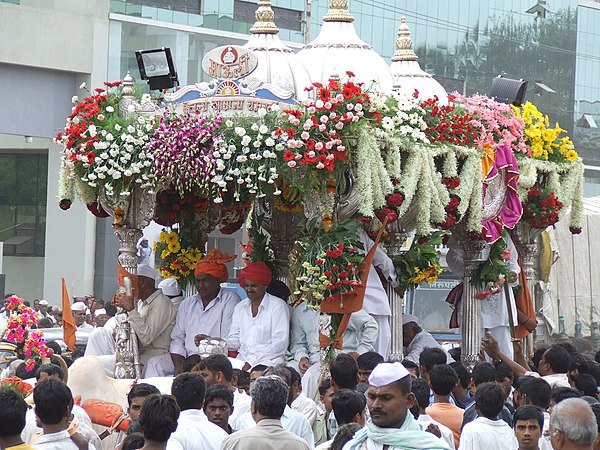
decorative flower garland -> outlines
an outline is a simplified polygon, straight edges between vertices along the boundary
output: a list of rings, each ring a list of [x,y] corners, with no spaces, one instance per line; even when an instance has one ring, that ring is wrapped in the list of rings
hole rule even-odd
[[[26,357],[25,363],[28,371],[34,368],[36,363],[40,364],[43,358],[52,356],[53,350],[48,347],[41,331],[31,330],[32,326],[37,325],[41,317],[39,313],[24,304],[24,300],[14,295],[7,299],[8,303],[7,308],[10,314],[6,330],[4,332],[4,339],[17,345],[20,353]]]
[[[189,284],[194,283],[194,270],[198,260],[202,258],[203,254],[202,249],[194,247],[183,247],[181,242],[179,233],[175,230],[170,231],[163,229],[160,234],[159,241],[154,244],[153,250],[157,258],[157,268],[163,278],[175,278],[178,282],[184,291]]]
[[[507,247],[504,237],[501,237],[491,245],[489,255],[487,260],[480,263],[474,271],[471,277],[472,283],[478,291],[474,297],[479,300],[485,300],[491,295],[495,295],[501,292],[510,271],[508,262],[511,256],[511,251]]]
[[[446,232],[442,231],[438,231],[426,236],[415,237],[408,251],[392,258],[396,272],[399,284],[408,289],[419,286],[424,282],[430,284],[436,281],[439,276],[442,272],[439,262],[439,254],[436,248],[437,245],[441,245]]]
[[[523,215],[522,220],[526,220],[532,228],[544,229],[555,224],[559,219],[559,213],[564,205],[558,199],[555,193],[546,188],[540,190],[537,186],[533,186],[529,190],[526,201],[523,206]]]

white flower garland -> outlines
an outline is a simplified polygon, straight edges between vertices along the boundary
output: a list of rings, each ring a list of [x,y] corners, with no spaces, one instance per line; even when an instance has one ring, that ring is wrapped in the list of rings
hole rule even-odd
[[[59,180],[58,193],[57,197],[59,201],[63,200],[67,200],[71,201],[74,199],[75,193],[74,179],[71,175],[70,170],[65,164],[61,164],[59,175]]]

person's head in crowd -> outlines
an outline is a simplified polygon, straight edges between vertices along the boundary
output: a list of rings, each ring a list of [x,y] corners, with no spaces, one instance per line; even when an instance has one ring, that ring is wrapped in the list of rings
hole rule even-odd
[[[356,388],[357,392],[362,393],[360,394],[366,395],[366,391],[367,391],[369,386],[368,382],[366,383],[359,383]]]
[[[145,399],[142,405],[139,421],[146,443],[154,444],[153,448],[160,448],[160,444],[167,442],[172,433],[176,431],[177,427],[177,423],[180,413],[180,409],[175,398],[171,395],[153,394]]]
[[[287,404],[288,396],[288,387],[283,379],[276,375],[266,375],[256,379],[250,389],[250,395],[252,399],[251,406],[251,413],[256,423],[263,419],[275,419],[280,420]]]
[[[302,378],[299,372],[292,367],[286,366],[286,370],[288,370],[290,374],[290,397],[287,403],[291,406],[292,402],[295,401],[302,392],[302,384],[301,380]]]
[[[30,370],[29,371],[25,362],[23,362],[16,368],[15,375],[23,380],[34,378],[37,371],[39,367],[39,365],[36,361]]]
[[[369,351],[362,354],[356,359],[358,366],[359,382],[363,383],[368,382],[368,378],[371,373],[376,366],[384,361],[383,356],[378,353],[373,351]]]
[[[35,405],[35,413],[40,422],[45,433],[53,433],[67,429],[73,406],[73,397],[69,388],[61,381],[53,379],[49,379],[37,384],[33,392],[33,397]]]
[[[233,372],[232,385],[237,387],[247,393],[249,392],[250,382],[250,376],[249,372],[243,371],[239,369],[234,369]]]
[[[86,322],[86,317],[87,305],[82,302],[74,302],[71,307],[73,316],[77,327],[81,326],[82,324]]]
[[[340,426],[337,431],[332,442],[329,447],[329,450],[342,450],[346,443],[350,441],[354,436],[356,432],[360,430],[363,427],[357,423],[347,423],[347,424]]]
[[[415,378],[417,379],[412,379],[411,386],[411,390],[415,396],[416,402],[418,405],[420,414],[424,414],[426,409],[430,404],[430,388],[428,383],[424,379],[420,378]]]
[[[192,410],[190,409],[200,410],[203,406],[207,383],[206,384],[205,379],[201,374],[193,373],[182,373],[175,377],[172,384],[171,391],[172,395],[174,396],[181,411]]]
[[[147,397],[153,394],[159,394],[160,392],[156,387],[147,383],[139,383],[132,386],[127,396],[128,404],[128,409],[127,411],[132,421],[133,420],[138,420],[140,415],[141,408],[144,401]]]
[[[403,365],[409,372],[412,378],[415,379],[420,377],[419,365],[410,360],[405,359],[401,361]]]
[[[355,359],[348,354],[340,353],[336,357],[330,364],[331,385],[334,389],[334,391],[345,388],[355,390],[359,380],[358,377],[358,365]]]
[[[104,308],[109,316],[112,317],[116,316],[117,310],[116,306],[111,303],[107,303]]]
[[[535,406],[531,405],[526,405],[518,408],[513,415],[513,425],[515,436],[518,442],[519,446],[518,450],[538,450],[539,439],[542,435],[544,422],[544,416],[542,410]]]
[[[413,406],[415,402],[415,397],[411,390],[411,376],[401,363],[382,363],[377,366],[369,378],[369,388],[367,392],[367,405],[369,409],[371,420],[374,425],[381,428],[401,428],[405,422],[407,413]]]
[[[274,366],[271,366],[264,372],[264,376],[277,376],[283,380],[288,387],[288,399],[287,404],[290,405],[292,396],[292,376],[289,368],[283,365],[278,365]]]
[[[446,364],[447,360],[446,354],[441,348],[433,347],[426,347],[419,356],[419,361],[421,377],[428,381],[429,381],[429,373],[432,368],[436,365],[441,364]]]
[[[505,362],[499,361],[494,364],[496,371],[496,382],[501,385],[505,393],[505,399],[508,398],[511,392],[514,379],[514,375],[512,369]]]
[[[199,354],[192,354],[185,358],[182,364],[182,371],[185,372],[200,372],[200,366],[201,358]]]
[[[474,367],[472,371],[470,385],[469,385],[471,392],[475,394],[478,386],[479,385],[486,382],[496,382],[496,369],[491,363],[482,361],[477,363]]]
[[[537,372],[539,369],[539,363],[541,360],[545,352],[549,347],[550,346],[542,345],[535,350],[531,358],[531,362],[530,365],[533,370]]]
[[[326,410],[326,418],[332,410],[332,399],[334,394],[334,390],[331,386],[330,379],[331,378],[327,377],[321,383],[318,389],[321,403],[323,404]]]
[[[220,354],[213,354],[200,361],[200,372],[205,379],[208,386],[215,384],[225,384],[230,386],[231,384],[233,373],[233,367],[227,356]]]
[[[469,371],[460,361],[455,361],[449,364],[456,372],[459,380],[459,382],[453,390],[453,395],[458,399],[460,399],[466,395],[469,387],[469,383],[471,378],[471,375]]]
[[[45,343],[47,347],[53,350],[53,354],[56,355],[62,355],[62,349],[59,343],[55,341],[49,341]]]
[[[595,450],[599,450],[600,448],[600,403],[596,403],[591,405],[592,410],[596,418],[597,428],[599,433],[594,443],[593,449]]]
[[[569,382],[572,388],[576,389],[583,396],[589,396],[597,399],[597,382],[595,378],[591,375],[586,373],[579,373],[581,374],[570,376],[569,378]]]
[[[555,450],[568,449],[591,449],[598,436],[598,428],[595,416],[590,405],[584,400],[577,398],[569,398],[557,404],[553,409],[550,419],[549,433],[551,445]]]
[[[549,407],[551,398],[551,388],[548,382],[541,378],[530,376],[521,376],[515,384],[515,391],[513,395],[513,400],[516,408],[527,405],[533,405],[545,411]]]
[[[137,450],[143,447],[145,442],[143,433],[138,432],[136,433],[128,434],[124,440],[121,446],[121,450]]]
[[[99,308],[94,311],[95,322],[98,328],[99,327],[103,327],[106,323],[110,317],[107,313],[106,309],[104,308]]]
[[[267,288],[272,283],[272,270],[263,262],[254,262],[249,264],[243,269],[238,272],[238,281],[241,287],[244,289],[249,300],[254,303],[260,303],[265,296]]]
[[[221,283],[227,282],[229,275],[228,269],[226,263],[235,259],[235,255],[231,256],[220,251],[219,249],[213,248],[207,253],[205,257],[199,260],[196,265],[194,273],[198,293],[205,304],[209,302],[217,296],[220,290]]]
[[[52,328],[53,325],[51,320],[45,317],[43,317],[38,321],[37,328],[41,329],[44,328]]]
[[[233,413],[234,405],[233,407],[234,398],[233,393],[229,387],[219,384],[215,384],[208,387],[205,398],[204,405],[204,412],[209,421],[220,427],[230,434],[232,431],[228,423],[230,415]]]
[[[402,314],[402,324],[403,344],[405,348],[409,346],[413,340],[416,335],[423,331],[419,324],[419,320],[415,315],[409,314]]]
[[[555,374],[565,374],[569,372],[574,361],[572,355],[563,345],[555,344],[550,347],[543,355],[538,366],[538,371],[541,376]]]
[[[258,364],[256,365],[250,369],[250,378],[249,382],[250,386],[251,387],[253,383],[258,377],[262,376],[267,369],[268,367],[262,364]]]
[[[461,347],[454,347],[449,350],[448,351],[448,352],[453,360],[454,358],[454,361],[461,361],[461,357],[462,351]]]
[[[584,355],[579,353],[573,354],[573,362],[569,374],[570,376],[582,374],[589,373],[589,365],[590,359]]]
[[[480,384],[478,387],[475,398],[476,404],[476,409],[479,415],[490,420],[497,420],[499,415],[503,408],[505,399],[504,391],[500,385],[495,382],[488,382]]]
[[[54,364],[44,364],[39,367],[36,372],[35,376],[37,383],[49,379],[54,379],[59,381],[63,381],[64,375],[62,369],[58,366]]]
[[[446,364],[439,364],[434,366],[429,373],[429,384],[435,395],[445,397],[449,396],[458,382],[458,376],[453,368]]]
[[[364,395],[355,390],[347,389],[339,389],[333,396],[332,401],[332,405],[336,420],[338,425],[342,425],[355,422],[364,427],[365,421],[365,416],[366,400]]]
[[[588,364],[588,373],[593,376],[596,380],[598,385],[600,386],[600,364],[595,361],[589,359]]]
[[[27,404],[21,396],[12,390],[5,388],[0,388],[0,448],[4,449],[22,444],[21,433],[25,426],[26,422],[26,415],[28,408]]]
[[[277,279],[273,279],[266,289],[266,292],[272,295],[280,298],[287,303],[291,295],[291,291],[285,283]]]
[[[39,305],[40,300],[39,299],[35,299],[33,302],[33,308],[37,313],[40,309],[40,303]],[[28,306],[27,304],[26,306]]]

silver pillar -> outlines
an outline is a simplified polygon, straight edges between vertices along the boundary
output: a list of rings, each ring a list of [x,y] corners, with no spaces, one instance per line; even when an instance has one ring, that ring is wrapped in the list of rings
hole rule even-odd
[[[388,358],[393,361],[401,361],[403,357],[402,322],[402,315],[404,311],[404,298],[399,295],[389,283],[386,286],[386,292],[390,301],[391,315],[391,351]],[[407,233],[402,227],[401,220],[388,225],[388,233],[390,238],[389,242],[386,246],[387,253],[390,258],[400,254],[403,245],[407,237]]]

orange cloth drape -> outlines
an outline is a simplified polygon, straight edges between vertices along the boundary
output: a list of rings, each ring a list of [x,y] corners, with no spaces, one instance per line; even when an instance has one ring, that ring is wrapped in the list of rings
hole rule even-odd
[[[68,293],[65,279],[62,277],[62,305],[63,315],[62,313],[63,321],[63,339],[69,350],[73,351],[75,350],[76,338],[75,334],[77,328],[71,308],[70,298]]]
[[[520,287],[515,296],[516,308],[523,313],[529,318],[534,321],[536,320],[536,315],[530,290],[528,286],[526,277],[520,257],[519,256],[518,262],[521,269],[519,276],[519,281]],[[524,338],[530,334],[528,330],[520,323],[515,329],[515,338]]]

